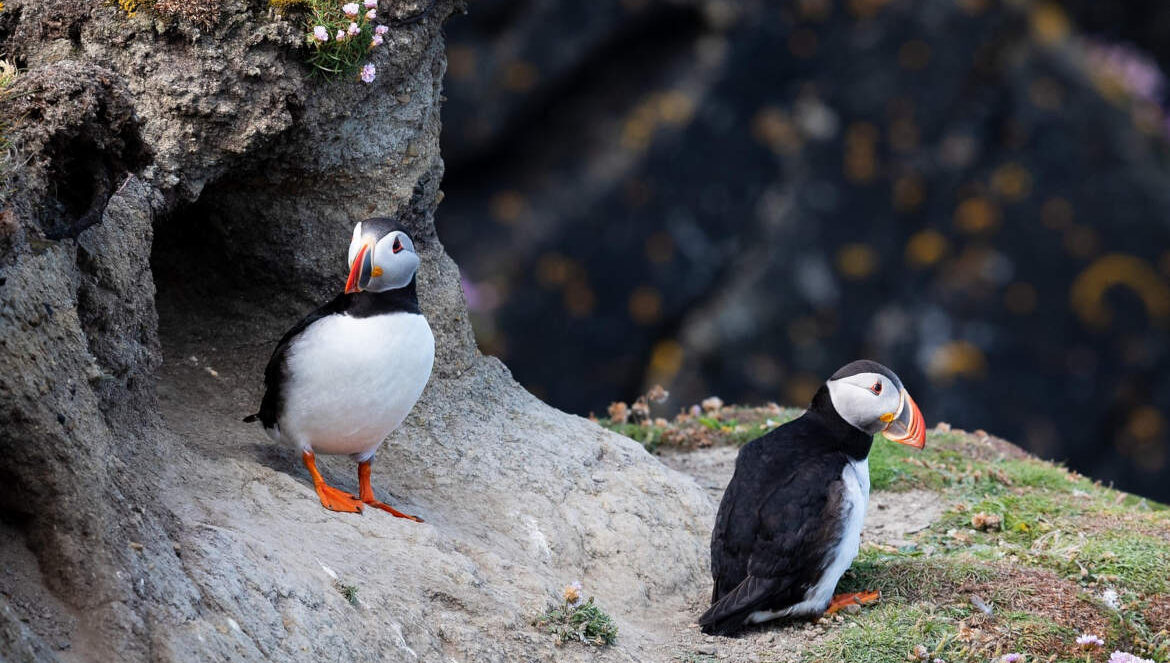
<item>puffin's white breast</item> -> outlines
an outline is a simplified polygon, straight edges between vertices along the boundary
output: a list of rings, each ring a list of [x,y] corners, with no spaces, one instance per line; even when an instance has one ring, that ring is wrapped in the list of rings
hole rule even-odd
[[[434,338],[425,317],[414,313],[398,312],[361,318],[344,315],[328,316],[311,324],[290,346],[288,354],[284,406],[279,422],[281,436],[304,449],[327,454],[352,454],[363,460],[371,456],[387,435],[402,422],[425,388],[433,366]]]

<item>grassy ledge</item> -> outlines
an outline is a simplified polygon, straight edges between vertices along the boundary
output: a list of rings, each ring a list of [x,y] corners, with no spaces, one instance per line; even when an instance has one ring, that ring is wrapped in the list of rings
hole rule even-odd
[[[866,544],[837,591],[881,590],[884,598],[877,606],[854,615],[833,617],[827,637],[801,655],[804,661],[999,661],[1009,654],[1020,654],[1023,661],[1108,661],[1114,651],[1128,652],[1159,663],[1170,662],[1170,510],[1167,506],[1109,488],[1056,464],[1031,457],[1017,447],[979,431],[970,434],[942,424],[928,433],[926,449],[919,451],[876,439],[869,461],[873,489],[885,491],[930,490],[946,505],[943,516],[901,548]],[[610,408],[610,418],[597,420],[602,426],[640,441],[652,452],[665,447],[691,449],[717,445],[742,445],[800,414],[799,410],[774,406],[736,408],[711,399],[670,419],[651,417],[642,407]],[[1079,645],[1076,638],[1086,633],[1101,637],[1103,646]],[[760,651],[760,661],[792,660],[781,652]]]

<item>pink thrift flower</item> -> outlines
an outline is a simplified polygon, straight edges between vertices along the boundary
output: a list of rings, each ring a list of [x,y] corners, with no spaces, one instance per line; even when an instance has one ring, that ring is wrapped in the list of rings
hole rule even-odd
[[[320,42],[324,42],[328,41],[329,37],[329,32],[325,26],[317,25],[313,31],[313,35],[316,40]]]
[[[1115,651],[1109,658],[1109,663],[1153,663],[1153,661],[1149,659],[1145,659],[1129,653],[1119,651]]]
[[[375,33],[378,35],[385,35],[389,30],[388,26],[380,25],[375,28]]]
[[[1103,646],[1104,642],[1101,638],[1093,634],[1086,633],[1076,637],[1076,644],[1080,646],[1083,649],[1089,649]]]
[[[373,48],[382,45],[384,42],[382,35],[374,35],[371,44],[371,48]]]
[[[375,66],[371,63],[368,63],[362,67],[360,78],[361,76],[361,81],[367,84],[372,83],[376,74]]]
[[[378,0],[364,0],[364,7],[368,9],[376,9],[378,4]]]
[[[345,41],[347,38],[345,31],[339,29],[335,37],[337,41]]]
[[[355,23],[351,22],[346,33],[350,36],[355,36],[360,34],[360,30],[359,26]]]
[[[366,13],[366,18],[371,21],[375,20],[377,16],[376,10],[375,9],[371,9]]]
[[[359,5],[356,3],[347,3],[342,8],[343,12],[348,16],[352,18],[357,16],[359,12]]]
[[[1024,660],[1024,655],[1020,653],[1009,653],[1004,655],[999,659],[1000,663],[1022,663]]]

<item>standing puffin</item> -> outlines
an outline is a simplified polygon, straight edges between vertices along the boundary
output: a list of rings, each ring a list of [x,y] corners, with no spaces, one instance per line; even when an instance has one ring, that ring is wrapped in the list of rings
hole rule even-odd
[[[876,432],[891,440],[921,449],[925,443],[925,423],[921,413],[895,373],[874,361],[860,360],[842,367],[816,392],[807,413],[741,448],[733,475],[721,502],[711,540],[713,589],[712,604],[698,622],[706,634],[731,635],[745,626],[779,618],[809,617],[836,610],[848,603],[876,601],[876,592],[832,596],[837,583],[857,555],[869,494],[868,455]]]
[[[429,379],[434,359],[434,340],[429,324],[419,309],[415,280],[419,258],[409,237],[394,220],[373,217],[355,225],[348,255],[350,270],[344,293],[308,315],[282,337],[265,369],[265,391],[258,413],[245,418],[246,423],[260,419],[268,435],[275,441],[299,447],[322,505],[329,510],[361,513],[364,504],[381,509],[397,517],[423,522],[376,499],[370,481],[370,461],[383,441],[402,422],[420,396]],[[315,453],[350,455],[358,463],[359,497],[327,485],[316,466]]]

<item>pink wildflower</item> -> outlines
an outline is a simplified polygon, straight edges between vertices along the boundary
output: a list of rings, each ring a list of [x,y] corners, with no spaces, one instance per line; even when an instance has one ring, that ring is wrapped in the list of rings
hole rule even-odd
[[[1101,638],[1094,634],[1085,633],[1076,638],[1076,644],[1085,650],[1103,646],[1104,642]]]
[[[367,84],[372,83],[376,74],[375,66],[371,63],[367,63],[362,67],[361,74],[361,81]]]
[[[375,20],[377,16],[376,9],[370,9],[366,14],[366,18],[371,21]]]
[[[360,11],[358,3],[347,3],[342,8],[343,12],[348,16],[352,18],[357,16]]]
[[[339,29],[336,35],[335,39],[338,41],[347,41],[347,36],[345,31]]]
[[[1145,659],[1129,653],[1119,651],[1115,651],[1109,658],[1109,663],[1153,663],[1153,661],[1149,659]]]
[[[360,34],[360,29],[357,23],[351,22],[347,30],[347,34],[350,36],[355,36]]]
[[[383,44],[384,42],[382,35],[374,35],[371,44],[371,48],[374,48]]]
[[[385,35],[389,30],[388,26],[380,25],[375,28],[375,33],[378,35]]]
[[[1024,660],[1024,655],[1020,653],[1013,653],[1004,654],[999,660],[999,663],[1022,663]]]
[[[364,0],[364,7],[368,9],[373,9],[377,8],[378,0]]]
[[[329,32],[325,26],[317,25],[313,31],[313,35],[316,40],[320,42],[324,42],[328,41],[329,37]]]

